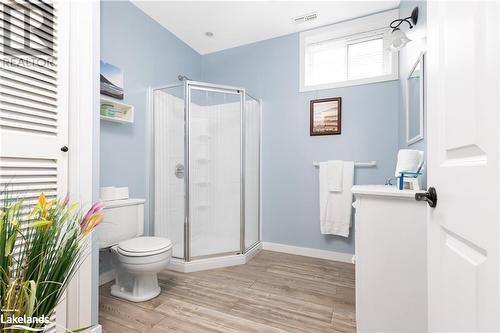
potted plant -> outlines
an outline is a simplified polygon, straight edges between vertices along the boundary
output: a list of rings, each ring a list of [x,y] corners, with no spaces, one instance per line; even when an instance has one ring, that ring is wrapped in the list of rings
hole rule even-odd
[[[69,198],[48,200],[42,192],[32,210],[20,200],[4,199],[0,213],[0,300],[1,306],[0,319],[0,332],[25,332],[42,331],[47,327],[71,280],[85,258],[85,237],[101,222],[103,215],[103,205],[99,202],[94,204],[86,214],[82,214],[78,204],[69,204]]]

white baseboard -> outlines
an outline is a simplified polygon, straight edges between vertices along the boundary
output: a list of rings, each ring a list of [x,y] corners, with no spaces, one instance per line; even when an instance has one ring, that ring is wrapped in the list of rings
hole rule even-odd
[[[110,270],[100,274],[99,277],[99,286],[103,285],[114,280],[115,278],[115,272],[112,268],[112,270]]]
[[[286,253],[291,254],[311,257],[329,260],[342,262],[349,263],[353,263],[353,254],[337,252],[311,248],[301,247],[283,244],[267,242],[263,242],[263,249],[266,250]]]
[[[99,324],[95,326],[90,329],[90,332],[93,333],[102,333],[102,326]]]

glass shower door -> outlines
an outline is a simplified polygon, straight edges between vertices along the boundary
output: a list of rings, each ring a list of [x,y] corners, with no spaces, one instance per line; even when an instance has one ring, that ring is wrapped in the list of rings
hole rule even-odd
[[[246,95],[245,104],[245,195],[245,249],[248,250],[258,243],[260,239],[260,122],[260,102],[249,95]]]
[[[156,236],[169,238],[173,244],[172,257],[177,258],[184,258],[185,240],[184,234],[185,224],[185,182],[184,178],[185,146],[185,128],[184,109],[185,105],[184,94],[184,84],[153,90],[154,158],[154,219],[155,223],[154,227]]]
[[[242,185],[241,176],[242,171],[241,160],[241,135],[242,93],[235,90],[227,90],[193,86],[189,85],[188,92],[188,122],[189,126],[188,143],[189,165],[188,169],[189,183],[188,199],[189,205],[189,215],[190,259],[196,259],[221,254],[237,253],[241,252],[240,224],[242,219],[241,194]]]

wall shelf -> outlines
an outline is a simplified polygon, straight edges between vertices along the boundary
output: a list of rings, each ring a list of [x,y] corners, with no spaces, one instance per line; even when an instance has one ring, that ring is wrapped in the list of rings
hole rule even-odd
[[[101,97],[100,102],[100,107],[104,104],[109,105],[116,111],[115,115],[106,115],[100,114],[101,120],[110,121],[120,123],[134,123],[134,106],[126,104],[109,99]]]

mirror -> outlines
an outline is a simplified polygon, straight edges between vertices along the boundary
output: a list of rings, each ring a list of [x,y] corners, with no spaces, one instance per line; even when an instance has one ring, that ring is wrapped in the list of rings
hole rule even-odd
[[[406,121],[407,143],[409,145],[416,143],[424,138],[423,128],[424,126],[424,54],[422,53],[411,70],[406,83]]]

